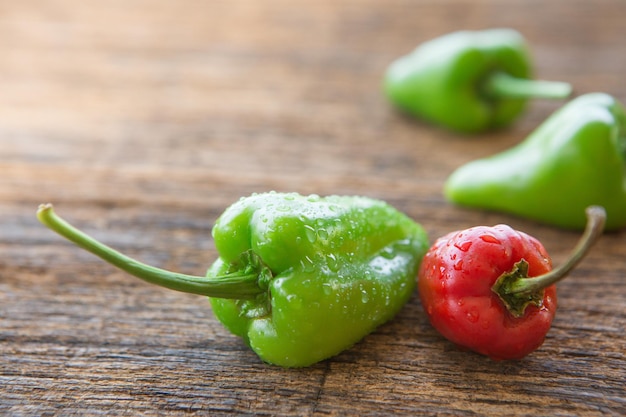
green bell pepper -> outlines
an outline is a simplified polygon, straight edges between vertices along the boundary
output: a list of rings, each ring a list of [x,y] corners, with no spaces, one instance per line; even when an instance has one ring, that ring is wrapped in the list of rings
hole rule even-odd
[[[394,61],[386,71],[383,88],[389,100],[400,109],[414,116],[462,133],[474,133],[507,126],[515,120],[523,111],[529,98],[565,98],[571,94],[571,87],[568,83],[531,80],[531,61],[525,40],[518,32],[511,29],[492,29],[480,31],[461,31],[448,34],[421,44],[413,52]]]
[[[626,226],[626,114],[623,106],[612,96],[602,93],[590,93],[574,99],[553,114],[521,143],[496,155],[470,162],[458,168],[448,179],[444,187],[444,193],[450,201],[462,205],[506,212],[560,227],[581,230],[586,226],[585,207],[593,205],[603,206],[607,213],[606,230],[614,230]]]
[[[42,205],[38,213],[41,222],[73,242],[123,270],[144,280],[176,290],[209,296],[214,314],[233,333],[241,337],[263,361],[285,367],[304,367],[333,356],[350,347],[398,312],[414,291],[417,270],[428,245],[426,233],[421,226],[384,202],[364,197],[331,196],[326,197],[273,193],[251,195],[235,203],[220,216],[212,231],[219,257],[208,270],[206,278],[173,273],[145,265],[127,257],[85,235],[54,214],[50,205]]]

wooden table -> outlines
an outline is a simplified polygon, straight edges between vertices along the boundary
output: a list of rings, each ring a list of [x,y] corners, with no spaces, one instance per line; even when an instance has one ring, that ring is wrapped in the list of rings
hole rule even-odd
[[[402,0],[230,1],[177,0],[49,1],[20,0],[0,5],[0,415],[179,415],[194,411],[201,415],[353,415],[530,416],[624,415],[625,411],[626,235],[622,232],[605,235],[578,269],[559,286],[559,313],[543,347],[519,362],[497,362],[457,349],[431,329],[416,295],[394,319],[348,351],[309,368],[290,370],[266,365],[216,321],[205,298],[157,288],[118,271],[68,243],[39,224],[34,215],[39,202],[53,202],[60,214],[105,242],[148,263],[186,273],[201,274],[217,256],[209,231],[218,215],[241,196],[271,190],[321,194],[358,194],[384,199],[424,225],[432,239],[454,230],[481,224],[506,223],[541,239],[558,265],[573,246],[579,235],[508,215],[454,207],[441,196],[444,179],[460,164],[517,144],[562,103],[534,101],[525,115],[508,130],[468,138],[401,116],[383,98],[379,84],[387,64],[423,41],[454,30],[511,27],[520,30],[531,43],[538,78],[570,81],[579,93],[605,91],[626,102],[626,4],[623,0],[573,1]]]

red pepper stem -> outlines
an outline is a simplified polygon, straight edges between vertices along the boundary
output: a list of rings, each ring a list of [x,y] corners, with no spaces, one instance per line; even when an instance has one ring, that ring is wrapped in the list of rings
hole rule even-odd
[[[55,213],[51,204],[41,204],[38,209],[37,216],[40,222],[65,238],[109,263],[128,273],[145,281],[178,291],[219,298],[231,298],[238,299],[253,298],[265,291],[259,286],[260,272],[252,267],[221,276],[205,277],[181,274],[150,266],[129,257],[103,244],[69,224]]]
[[[527,99],[533,98],[562,99],[569,97],[572,93],[572,87],[569,83],[552,81],[535,80],[515,77],[505,72],[497,72],[490,75],[485,81],[483,85],[484,92],[491,97],[502,98]]]
[[[558,267],[543,275],[537,277],[516,279],[507,289],[507,294],[521,294],[541,290],[559,281],[567,276],[585,256],[603,232],[606,216],[605,208],[598,206],[591,206],[586,209],[587,221],[586,227],[584,232],[577,244],[566,261]]]

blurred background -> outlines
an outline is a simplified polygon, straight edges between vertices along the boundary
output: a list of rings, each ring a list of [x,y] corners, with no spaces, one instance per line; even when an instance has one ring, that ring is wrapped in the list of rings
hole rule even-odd
[[[357,177],[374,165],[390,177],[404,175],[403,167],[412,163],[414,150],[435,152],[430,145],[446,132],[420,129],[424,126],[397,116],[381,96],[381,78],[388,63],[426,40],[455,30],[511,27],[521,31],[531,45],[537,77],[571,82],[579,93],[604,90],[623,100],[623,57],[626,53],[623,2],[606,0],[594,1],[394,1],[284,1],[258,2],[242,0],[226,1],[28,1],[0,3],[0,73],[3,88],[0,97],[0,161],[6,164],[30,158],[40,170],[62,164],[61,174],[75,176],[73,193],[116,193],[123,183],[93,190],[92,176],[112,175],[102,171],[105,167],[163,170],[164,177],[180,168],[191,169],[207,180],[242,175],[297,176],[296,182],[285,186],[305,185],[297,172],[316,168],[323,158],[335,158],[323,165],[322,177],[331,173]],[[535,101],[528,116],[519,120],[514,141],[535,127],[559,103]],[[346,156],[352,156],[352,143],[377,150],[375,160],[346,164]],[[5,181],[0,192],[7,193],[19,174],[5,171]],[[416,173],[421,179],[435,174],[418,169]],[[340,147],[350,142],[346,149],[326,152],[328,146]],[[268,151],[276,155],[271,164],[265,164]],[[406,148],[393,149],[405,137]],[[111,176],[111,180],[124,182],[122,177]],[[250,192],[261,184],[250,184]]]
[[[520,31],[530,44],[536,78],[571,82],[577,94],[601,90],[626,103],[626,3],[622,0],[260,0],[0,0],[0,398],[0,414],[15,415],[152,415],[204,411],[210,414],[307,415],[387,414],[426,415],[620,415],[624,408],[625,245],[622,232],[605,237],[572,281],[562,283],[560,312],[545,347],[521,364],[496,363],[455,349],[430,327],[415,296],[397,318],[342,355],[308,369],[288,371],[266,366],[213,318],[206,299],[160,290],[115,271],[44,229],[35,218],[37,204],[51,201],[62,215],[106,243],[148,263],[186,273],[202,273],[216,256],[210,234],[213,222],[226,207],[243,195],[271,190],[321,194],[362,194],[388,201],[424,225],[433,239],[457,228],[505,222],[540,238],[558,263],[568,252],[579,235],[501,214],[457,208],[446,202],[440,190],[447,176],[462,163],[500,151],[520,142],[563,102],[534,101],[511,128],[469,138],[404,116],[391,107],[381,92],[382,77],[389,63],[427,40],[456,30],[507,27]]]

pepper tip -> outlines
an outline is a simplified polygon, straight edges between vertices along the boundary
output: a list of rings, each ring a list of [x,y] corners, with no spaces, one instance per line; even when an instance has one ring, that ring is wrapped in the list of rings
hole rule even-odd
[[[44,204],[40,204],[36,213],[36,215],[39,221],[46,225],[48,225],[47,220],[51,213],[53,213],[53,205],[50,203],[46,203]]]
[[[593,205],[586,208],[586,214],[590,217],[594,216],[597,217],[606,217],[606,211],[604,207],[602,206],[597,205]]]
[[[44,204],[40,204],[38,208],[37,213],[40,213],[44,211],[52,210],[53,206],[51,203],[42,203]]]

